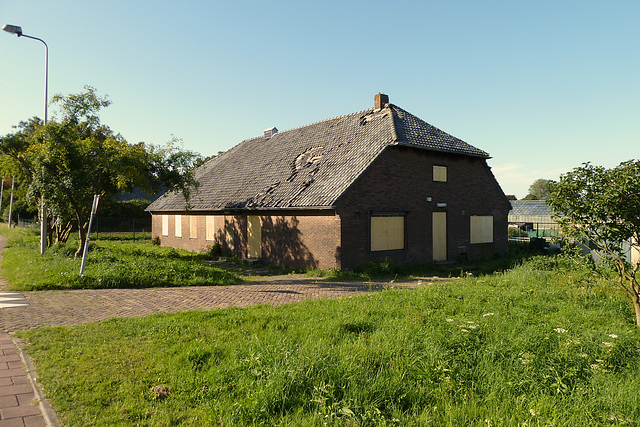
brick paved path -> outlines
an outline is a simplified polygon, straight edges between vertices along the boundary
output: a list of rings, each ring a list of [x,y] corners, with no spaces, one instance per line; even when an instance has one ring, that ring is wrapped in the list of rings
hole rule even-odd
[[[207,310],[235,306],[241,307],[259,304],[267,304],[278,305],[303,301],[308,299],[329,298],[336,298],[351,294],[368,292],[382,288],[382,284],[342,283],[330,282],[314,279],[285,279],[275,280],[271,278],[264,281],[243,285],[177,288],[118,289],[23,292],[30,306],[0,309],[0,330],[11,331],[49,326],[73,325],[116,317],[134,317],[163,312],[171,312],[191,310]]]

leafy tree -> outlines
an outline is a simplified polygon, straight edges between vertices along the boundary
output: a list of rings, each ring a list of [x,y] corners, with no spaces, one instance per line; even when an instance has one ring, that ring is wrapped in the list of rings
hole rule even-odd
[[[188,190],[197,185],[193,173],[193,164],[200,157],[193,152],[182,150],[175,137],[166,146],[158,147],[142,143],[130,144],[120,135],[113,132],[99,121],[99,110],[111,104],[108,99],[97,95],[94,88],[85,86],[85,92],[66,96],[56,95],[51,102],[60,106],[60,117],[44,125],[37,119],[20,123],[18,132],[4,137],[0,140],[0,151],[13,167],[19,170],[20,178],[28,183],[27,198],[35,203],[42,198],[48,207],[54,220],[52,229],[58,241],[66,241],[73,226],[78,227],[80,243],[76,256],[82,253],[87,235],[89,219],[94,193],[104,199],[114,199],[123,191],[131,191],[135,185],[149,192],[156,192],[160,189],[183,191],[188,201]]]
[[[523,200],[544,200],[547,196],[549,184],[553,181],[545,179],[537,179],[530,185],[527,196],[524,197]]]
[[[631,160],[622,163],[615,168],[609,169],[587,163],[561,176],[559,182],[554,182],[550,185],[547,203],[552,209],[557,220],[566,234],[577,239],[586,239],[596,249],[595,254],[606,263],[614,267],[617,274],[616,283],[632,300],[636,317],[636,324],[640,327],[640,285],[638,281],[638,271],[640,267],[640,259],[630,263],[625,257],[624,242],[631,242],[637,245],[640,241],[640,161]]]

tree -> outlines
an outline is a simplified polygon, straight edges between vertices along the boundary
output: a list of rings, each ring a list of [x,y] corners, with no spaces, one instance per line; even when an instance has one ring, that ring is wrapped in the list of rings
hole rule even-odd
[[[630,263],[625,257],[624,242],[630,242],[637,245],[640,241],[640,161],[630,160],[610,169],[586,163],[561,176],[559,182],[554,182],[550,185],[547,203],[552,209],[557,220],[566,234],[577,239],[585,239],[596,248],[595,254],[605,263],[612,266],[617,273],[616,283],[632,300],[636,317],[636,324],[640,327],[640,285],[638,281],[638,271],[640,267],[640,259]]]
[[[175,138],[162,148],[143,143],[129,144],[120,134],[114,134],[109,127],[100,123],[98,112],[111,103],[108,99],[97,95],[94,88],[85,86],[85,92],[66,96],[55,95],[52,102],[59,105],[61,117],[44,125],[37,119],[21,123],[18,132],[4,137],[0,142],[0,152],[20,170],[21,178],[28,183],[27,197],[34,203],[43,198],[55,220],[52,228],[58,241],[65,241],[73,225],[78,227],[80,242],[76,256],[82,253],[87,235],[89,218],[94,194],[98,194],[102,198],[113,199],[123,191],[131,191],[136,185],[150,192],[157,192],[160,188],[182,191],[188,200],[188,191],[196,184],[193,172],[193,164],[200,157],[192,152],[182,150]]]
[[[547,196],[549,184],[553,181],[545,179],[537,179],[530,185],[527,196],[524,197],[523,200],[544,200]]]

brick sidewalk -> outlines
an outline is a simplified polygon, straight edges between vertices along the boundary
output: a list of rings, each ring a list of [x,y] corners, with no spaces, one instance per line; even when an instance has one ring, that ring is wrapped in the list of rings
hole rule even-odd
[[[22,360],[14,343],[8,333],[0,331],[0,426],[5,427],[11,426],[30,427],[46,426],[47,425],[38,401]]]

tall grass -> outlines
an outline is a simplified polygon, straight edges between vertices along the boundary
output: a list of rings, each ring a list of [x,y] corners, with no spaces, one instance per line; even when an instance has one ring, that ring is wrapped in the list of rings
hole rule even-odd
[[[48,328],[24,333],[46,391],[67,425],[319,425],[373,426],[472,425],[636,425],[640,420],[640,333],[634,325],[633,313],[625,297],[598,282],[587,270],[576,269],[563,258],[535,258],[509,271],[463,279],[414,290],[394,290],[338,300],[316,301],[278,307],[264,306],[114,320],[69,328]],[[163,399],[151,390],[155,385],[164,385],[172,391]]]
[[[83,278],[79,276],[81,260],[72,258],[78,246],[77,240],[73,239],[66,243],[53,245],[43,257],[39,252],[39,238],[37,230],[12,230],[8,236],[7,248],[2,258],[2,273],[9,281],[11,290],[30,290],[110,288],[130,288],[236,284],[242,281],[235,273],[203,264],[204,257],[200,254],[182,250],[156,246],[146,243],[108,239],[92,241],[87,258],[87,262]]]

